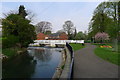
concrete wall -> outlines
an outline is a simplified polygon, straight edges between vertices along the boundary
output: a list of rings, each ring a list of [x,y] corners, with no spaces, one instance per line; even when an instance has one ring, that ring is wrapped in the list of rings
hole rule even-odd
[[[72,60],[70,59],[72,59],[70,53],[70,52],[67,47],[65,47],[65,51],[62,53],[66,54],[62,56],[62,60],[59,65],[58,68],[57,68],[55,73],[52,79],[53,80],[59,80],[57,79],[61,80],[66,79],[67,80],[70,76],[71,71],[70,73],[71,69],[71,64]]]

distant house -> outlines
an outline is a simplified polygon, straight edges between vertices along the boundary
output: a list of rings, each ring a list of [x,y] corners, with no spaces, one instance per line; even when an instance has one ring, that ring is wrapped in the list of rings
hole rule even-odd
[[[45,40],[47,36],[48,37],[49,36],[42,33],[38,33],[37,36],[37,40]]]
[[[64,33],[56,33],[49,35],[49,40],[68,40],[68,38],[67,34],[63,32]]]
[[[37,40],[68,40],[68,35],[64,32],[60,33],[55,33],[48,35],[42,34],[44,33],[39,33],[37,36]]]

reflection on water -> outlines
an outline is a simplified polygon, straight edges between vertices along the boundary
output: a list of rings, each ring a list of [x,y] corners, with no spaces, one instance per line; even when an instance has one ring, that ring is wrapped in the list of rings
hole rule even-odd
[[[62,49],[60,48],[33,48],[29,50],[29,54],[32,56],[34,56],[33,60],[34,59],[35,62],[36,60],[35,73],[30,77],[35,78],[51,78],[53,75],[55,71],[55,70],[59,63],[61,58],[61,52],[58,52]]]
[[[33,47],[29,47],[28,49],[28,53],[22,54],[18,56],[12,58],[8,60],[3,62],[3,78],[52,78],[53,74],[54,74],[55,70],[59,63],[61,59],[61,52],[59,52],[63,49],[61,48],[45,48]]]
[[[28,78],[34,73],[35,65],[36,65],[35,62],[31,62],[33,58],[26,53],[24,54],[22,54],[18,56],[13,57],[5,61],[3,61],[2,66],[2,77],[5,78]]]

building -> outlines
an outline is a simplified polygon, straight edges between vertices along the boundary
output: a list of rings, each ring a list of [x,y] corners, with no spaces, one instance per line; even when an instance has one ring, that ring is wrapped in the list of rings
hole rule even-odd
[[[49,36],[42,33],[38,33],[37,36],[37,40],[44,40]]]
[[[37,36],[37,40],[68,40],[68,35],[64,32],[60,33],[55,33],[48,35],[42,34],[44,33],[39,33]]]

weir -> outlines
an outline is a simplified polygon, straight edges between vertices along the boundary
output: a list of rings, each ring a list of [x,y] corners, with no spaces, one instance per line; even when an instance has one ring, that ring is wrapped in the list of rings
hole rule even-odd
[[[29,46],[32,46],[42,44],[53,46],[56,46],[54,45],[58,44],[66,45],[66,43],[84,43],[84,40],[34,40],[34,43],[29,44]]]

